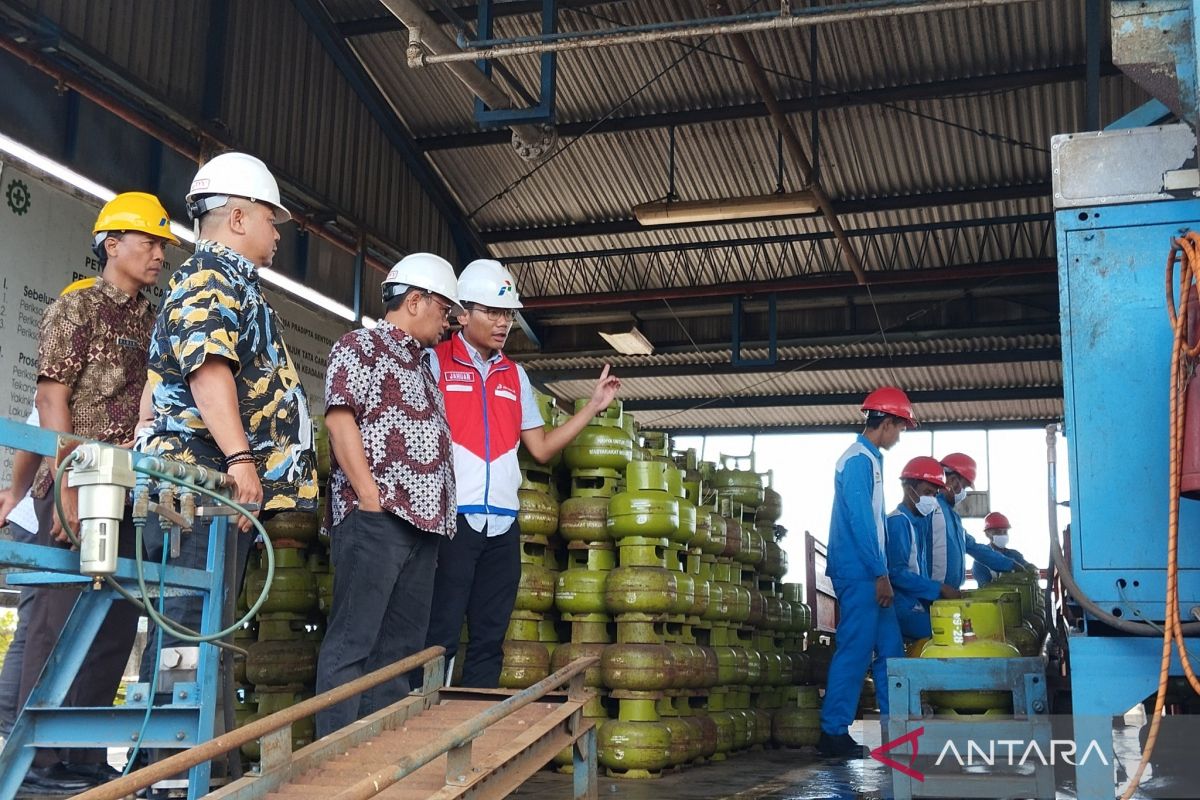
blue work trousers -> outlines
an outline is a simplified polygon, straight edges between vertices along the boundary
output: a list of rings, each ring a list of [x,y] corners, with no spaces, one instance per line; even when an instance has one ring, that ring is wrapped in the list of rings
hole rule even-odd
[[[905,655],[901,633],[894,606],[880,607],[876,601],[875,580],[851,580],[834,578],[833,583],[839,604],[839,621],[836,638],[836,647],[829,670],[826,692],[820,716],[822,730],[831,735],[845,734],[856,717],[860,695],[868,668],[872,669],[880,713],[886,717],[889,711],[886,659]]]

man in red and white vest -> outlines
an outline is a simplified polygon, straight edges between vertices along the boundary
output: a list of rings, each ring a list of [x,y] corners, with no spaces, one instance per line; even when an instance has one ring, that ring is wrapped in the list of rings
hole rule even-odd
[[[465,617],[470,634],[461,683],[468,687],[496,688],[501,671],[502,645],[516,596],[520,575],[520,533],[517,521],[519,484],[518,448],[522,443],[535,459],[544,464],[574,439],[591,418],[607,407],[617,394],[621,382],[605,366],[587,405],[561,426],[546,432],[525,371],[501,352],[518,310],[522,307],[513,277],[498,261],[476,259],[459,275],[458,290],[464,313],[458,317],[462,330],[433,349],[430,366],[443,394],[452,437],[458,509],[456,536],[441,540],[427,644],[446,647],[448,678]]]

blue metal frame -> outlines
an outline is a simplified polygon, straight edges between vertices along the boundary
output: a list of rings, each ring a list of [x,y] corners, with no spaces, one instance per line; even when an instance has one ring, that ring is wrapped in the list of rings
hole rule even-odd
[[[490,109],[479,97],[474,100],[474,120],[482,127],[501,127],[516,124],[542,123],[549,124],[554,122],[556,103],[556,53],[551,52],[540,55],[540,90],[537,104],[526,108]],[[478,7],[478,38],[488,41],[492,34],[494,15],[494,0],[480,0]],[[557,0],[542,0],[542,36],[555,36],[557,21]],[[481,60],[475,63],[479,70],[490,78],[492,74],[491,61]]]
[[[1052,731],[1047,705],[1045,663],[1041,658],[981,658],[959,659],[903,658],[888,660],[890,716],[887,720],[889,742],[912,736],[920,754],[926,757],[939,755],[950,740],[962,754],[967,752],[967,742],[1036,741],[1044,754],[1049,754]],[[1037,764],[1031,775],[982,775],[972,772],[925,774],[923,782],[894,769],[892,779],[895,800],[908,800],[913,797],[1055,797],[1054,768]],[[932,690],[1003,691],[1013,694],[1013,715],[1005,717],[977,716],[950,717],[929,715],[921,694]],[[892,747],[885,755],[902,764],[911,762],[912,740]],[[1079,792],[1079,797],[1099,797],[1108,795]]]
[[[741,357],[742,341],[741,325],[742,317],[742,295],[734,295],[733,302],[731,328],[732,349],[731,360],[734,365],[742,367],[774,366],[777,361],[777,293],[769,293],[768,298],[768,354],[766,358],[756,359],[749,359]]]
[[[0,800],[13,799],[39,747],[126,747],[136,740],[150,699],[147,686],[135,684],[124,707],[64,708],[61,704],[75,679],[112,603],[120,598],[113,588],[106,587],[81,593],[41,675],[0,754]],[[144,747],[174,749],[198,744],[213,738],[219,669],[218,649],[210,644],[201,644],[196,683],[177,684],[169,704],[154,707],[141,742]],[[219,630],[224,592],[224,565],[230,529],[225,517],[215,517],[210,530],[208,558],[205,570],[145,564],[144,572],[147,584],[163,582],[170,593],[199,594],[204,598],[201,631]],[[9,576],[13,585],[45,585],[81,582],[78,552],[0,540],[0,564],[42,571],[38,573]],[[0,444],[49,456],[57,453],[59,434],[0,418]],[[193,800],[208,792],[210,780],[209,761],[190,769],[188,797]],[[133,559],[119,559],[116,578],[129,592],[140,596]],[[145,702],[134,700],[139,686]],[[135,463],[145,457],[134,452]]]
[[[1106,132],[1134,128],[1155,126],[1171,118],[1173,114],[1167,106],[1157,99],[1152,99],[1132,110],[1105,127]]]

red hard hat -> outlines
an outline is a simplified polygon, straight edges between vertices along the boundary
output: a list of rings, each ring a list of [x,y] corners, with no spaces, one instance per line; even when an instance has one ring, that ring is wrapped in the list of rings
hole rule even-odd
[[[918,424],[914,415],[911,402],[903,390],[896,387],[886,386],[875,390],[868,395],[863,402],[861,410],[865,412],[870,411],[882,412],[905,420],[909,429],[916,428]]]
[[[984,530],[1001,529],[1007,530],[1011,528],[1008,518],[1000,512],[991,512],[984,518]]]
[[[941,464],[947,471],[951,471],[963,477],[971,487],[974,487],[977,471],[977,465],[975,460],[966,454],[960,453],[951,453],[941,459]]]
[[[927,456],[920,456],[912,459],[904,466],[900,478],[905,479],[914,479],[928,482],[940,488],[944,487],[944,472],[940,463],[935,458]]]

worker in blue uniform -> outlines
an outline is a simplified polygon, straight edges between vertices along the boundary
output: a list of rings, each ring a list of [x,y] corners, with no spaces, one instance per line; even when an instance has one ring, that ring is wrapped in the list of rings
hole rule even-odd
[[[854,720],[866,672],[872,668],[881,715],[888,715],[886,659],[903,655],[903,643],[893,604],[894,593],[888,575],[886,556],[886,530],[882,478],[882,451],[895,445],[904,429],[917,427],[910,400],[900,388],[884,386],[868,395],[861,406],[866,418],[865,429],[838,460],[835,475],[835,490],[828,544],[826,574],[831,580],[840,606],[835,651],[829,668],[825,698],[820,714],[821,732],[817,748],[825,756],[844,757],[860,752],[860,746],[847,731]]]
[[[908,461],[901,473],[903,501],[888,517],[886,536],[889,577],[895,593],[894,605],[901,632],[907,643],[931,637],[930,603],[938,599],[960,597],[959,588],[929,578],[924,556],[924,542],[929,539],[930,517],[937,507],[937,496],[945,486],[943,468],[936,458],[921,456]]]
[[[971,555],[977,564],[983,563],[994,572],[1008,572],[1016,568],[1014,562],[986,545],[979,543],[964,529],[961,518],[953,507],[965,499],[968,487],[973,487],[978,468],[974,459],[964,453],[951,453],[939,461],[945,470],[945,488],[938,495],[938,508],[931,517],[931,536],[928,549],[929,578],[959,588],[965,583],[967,570],[966,555]]]
[[[991,549],[1011,560],[1020,568],[1028,570],[1037,570],[1034,566],[1029,563],[1019,551],[1008,547],[1010,537],[1009,533],[1011,526],[1007,517],[999,512],[993,512],[988,514],[984,521],[984,533]],[[980,587],[985,586],[993,580],[994,575],[991,569],[980,560],[976,558],[973,573]]]

